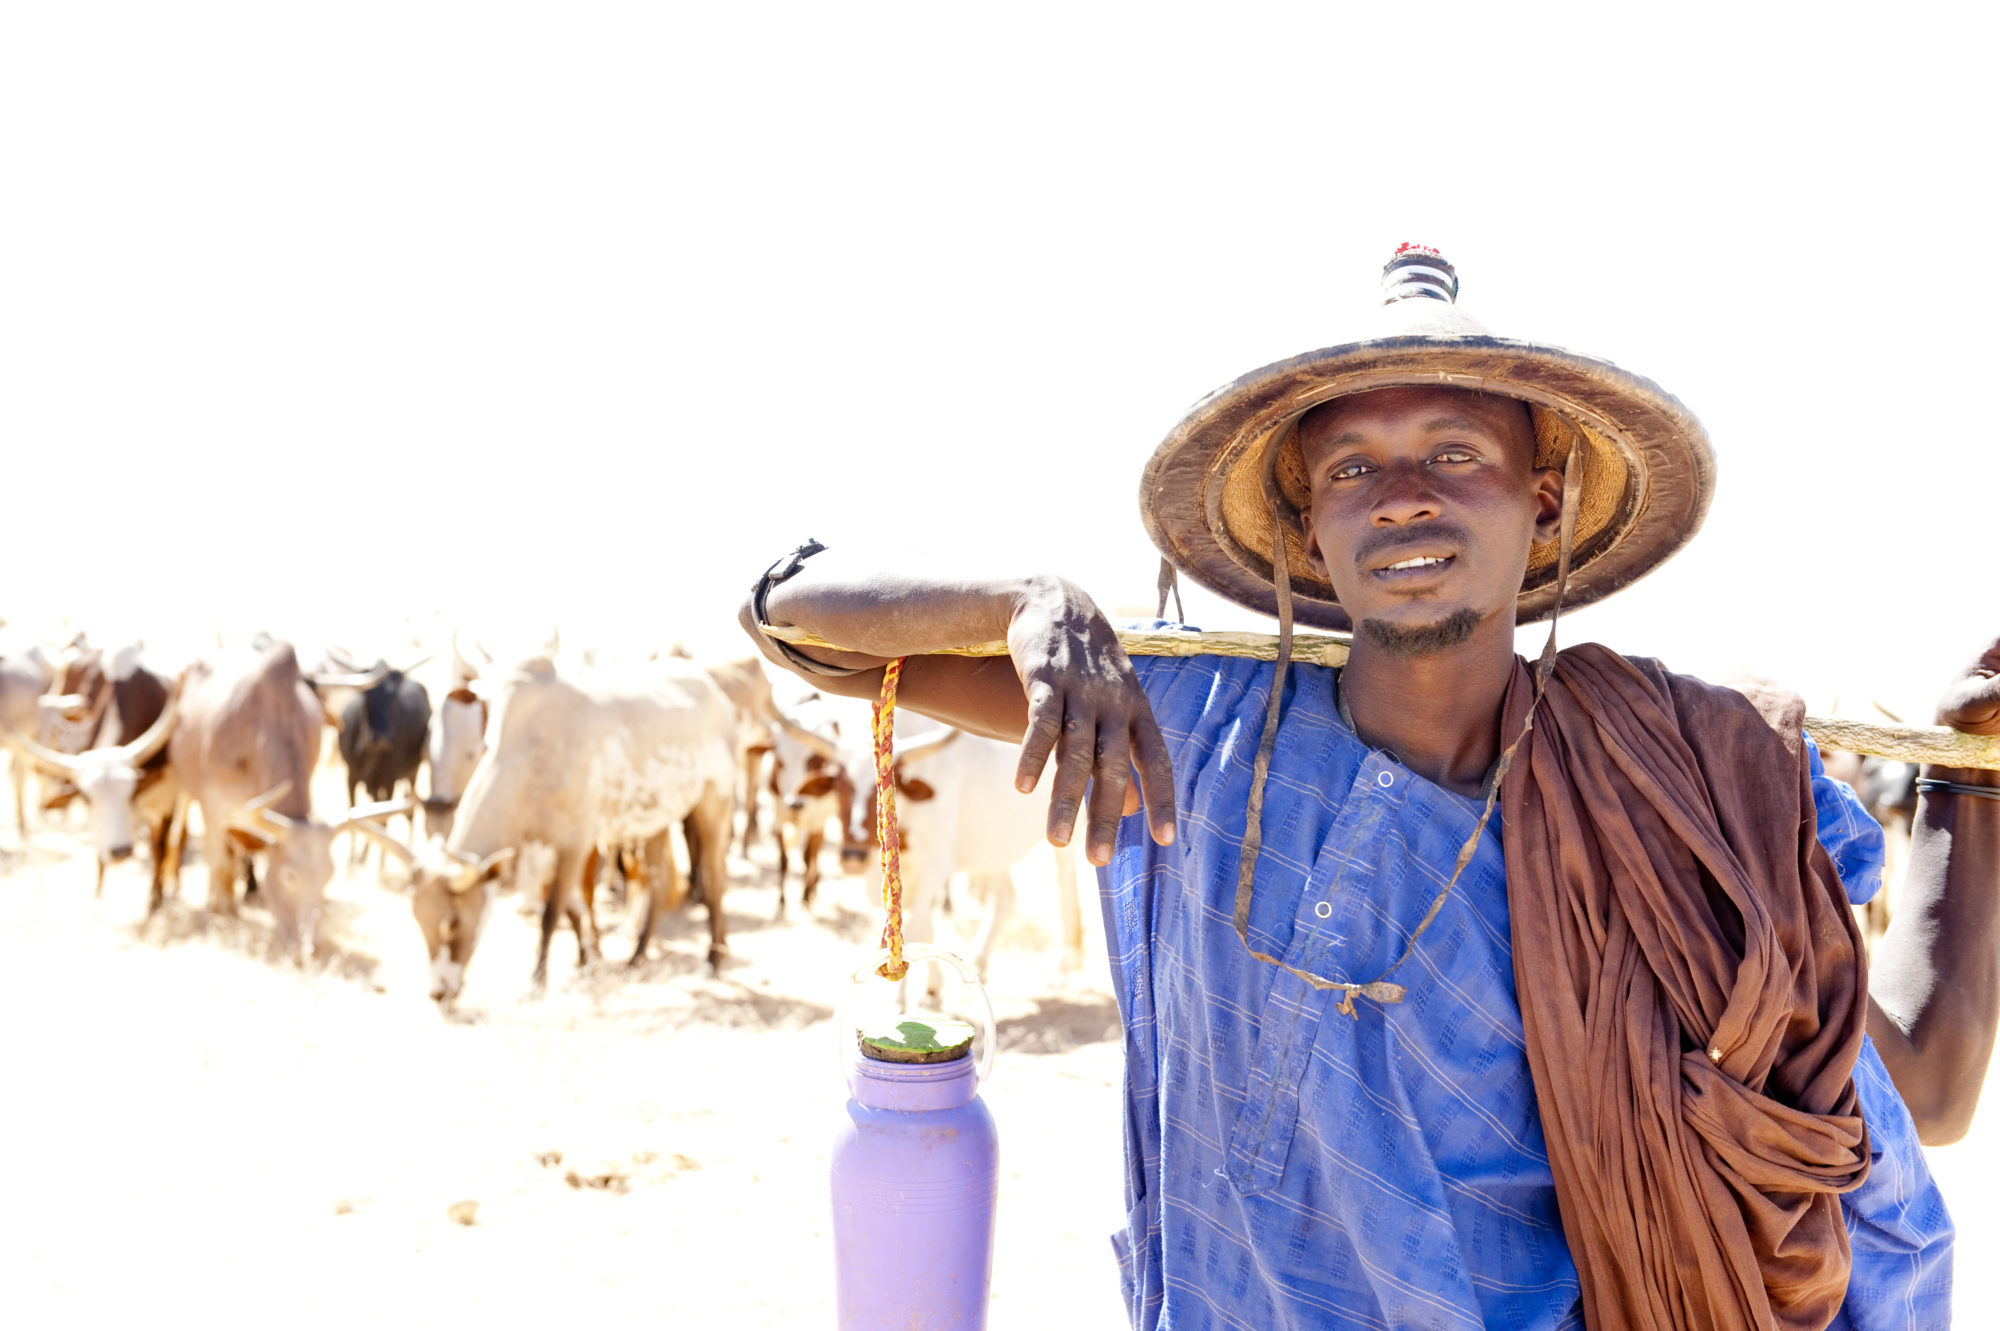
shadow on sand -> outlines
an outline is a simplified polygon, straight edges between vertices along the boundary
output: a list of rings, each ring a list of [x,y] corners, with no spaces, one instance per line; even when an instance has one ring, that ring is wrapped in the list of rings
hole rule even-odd
[[[171,898],[158,911],[125,928],[128,936],[139,943],[164,949],[202,942],[234,955],[278,966],[290,965],[312,974],[322,974],[357,983],[374,986],[381,963],[375,956],[345,947],[338,941],[350,919],[359,914],[359,906],[330,898],[324,905],[314,957],[308,962],[297,962],[280,953],[274,924],[255,905],[239,906],[238,916],[222,916]]]
[[[1120,1040],[1122,1031],[1116,1000],[1108,996],[1093,995],[1081,997],[1050,996],[1034,1000],[1036,1007],[1033,1013],[1001,1020],[997,1027],[999,1051],[1008,1054],[1063,1054],[1085,1045]]]
[[[20,870],[45,868],[66,862],[74,857],[74,852],[66,849],[61,850],[29,842],[22,844],[0,845],[0,877]]]

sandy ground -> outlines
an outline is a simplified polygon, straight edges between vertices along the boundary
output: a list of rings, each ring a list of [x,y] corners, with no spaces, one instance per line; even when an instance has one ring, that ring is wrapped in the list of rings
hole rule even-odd
[[[529,993],[534,927],[512,895],[500,899],[453,1020],[425,999],[425,964],[405,896],[371,862],[332,885],[321,961],[306,969],[268,959],[269,921],[253,907],[235,921],[206,917],[204,875],[191,868],[179,903],[146,920],[144,868],[119,865],[96,901],[78,824],[41,829],[24,851],[7,828],[0,838],[0,1013],[5,1013],[0,1278],[14,1326],[109,1325],[112,1318],[199,1314],[205,1326],[330,1325],[373,1316],[398,1324],[544,1323],[800,1327],[833,1325],[826,1145],[845,1094],[833,1074],[833,998],[879,927],[859,879],[830,879],[811,919],[774,925],[773,870],[764,858],[734,861],[727,907],[733,959],[718,978],[701,973],[706,928],[698,910],[672,918],[647,965],[576,971],[573,940],[559,935],[546,996]],[[1055,969],[1053,877],[1040,857],[1023,867],[1021,913],[994,962],[991,984],[1001,1020],[1000,1063],[984,1094],[1001,1129],[1003,1158],[991,1324],[996,1330],[1123,1326],[1107,1235],[1121,1218],[1117,1014],[1103,977],[1101,932],[1090,908],[1086,973],[1068,982]],[[1999,1090],[1967,1143],[1931,1153],[1960,1223],[1959,1325],[1980,1326],[2000,1303]],[[606,951],[621,962],[630,944],[617,934]]]

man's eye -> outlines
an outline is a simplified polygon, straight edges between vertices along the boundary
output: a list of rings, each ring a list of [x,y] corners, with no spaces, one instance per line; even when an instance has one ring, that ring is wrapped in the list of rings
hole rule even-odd
[[[1328,474],[1328,480],[1335,481],[1352,479],[1365,473],[1368,469],[1364,463],[1354,462],[1335,467]]]
[[[1474,461],[1474,456],[1469,450],[1459,449],[1447,449],[1434,456],[1433,461],[1456,463]]]

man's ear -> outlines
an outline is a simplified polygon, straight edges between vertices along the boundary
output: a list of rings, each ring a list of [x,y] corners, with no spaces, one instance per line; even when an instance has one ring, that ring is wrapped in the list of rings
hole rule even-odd
[[[1556,540],[1560,533],[1564,472],[1559,468],[1544,468],[1534,470],[1536,516],[1533,543],[1541,544]]]
[[[1330,581],[1330,575],[1319,546],[1310,513],[1301,513],[1301,524],[1304,535],[1304,550],[1309,566],[1321,579]]]

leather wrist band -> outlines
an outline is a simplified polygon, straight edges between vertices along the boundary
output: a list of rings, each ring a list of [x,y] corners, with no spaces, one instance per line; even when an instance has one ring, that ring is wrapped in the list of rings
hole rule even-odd
[[[1952,793],[1993,800],[2000,800],[2000,787],[1991,787],[1954,782],[1935,778],[1918,778],[1914,784],[1920,793]]]
[[[773,563],[753,586],[752,601],[753,614],[760,627],[769,628],[766,602],[770,589],[797,574],[805,560],[827,548],[809,537],[805,543]],[[768,638],[783,656],[800,670],[822,677],[842,677],[860,674],[874,667],[840,667],[815,660],[780,639]]]

